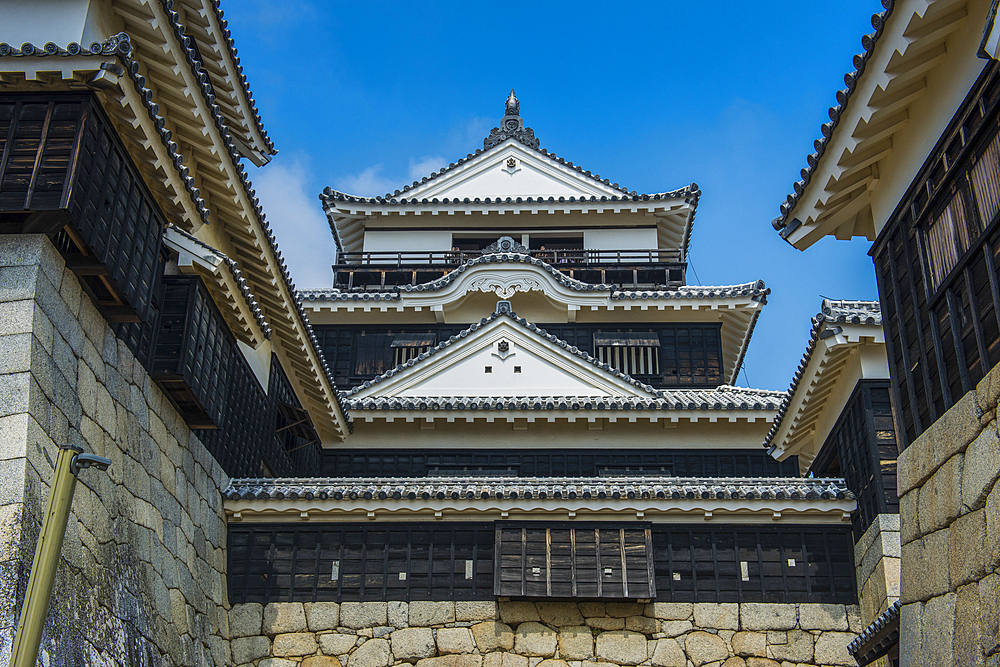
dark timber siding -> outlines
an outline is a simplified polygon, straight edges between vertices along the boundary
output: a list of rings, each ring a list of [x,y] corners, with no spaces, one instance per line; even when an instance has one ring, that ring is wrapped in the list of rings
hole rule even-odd
[[[328,524],[301,526],[290,524],[229,524],[228,587],[231,603],[259,602],[466,600],[494,599],[495,523],[443,523]],[[649,528],[656,601],[696,602],[856,603],[852,537],[847,526],[668,525],[654,524]],[[599,527],[617,532],[622,528],[644,528],[648,523],[603,523]],[[566,523],[530,523],[544,534],[546,528],[566,528]],[[578,598],[598,597],[578,590]]]
[[[872,247],[879,289],[894,396],[901,430],[897,435],[901,449],[909,444],[974,386],[1000,359],[1000,146],[997,137],[1000,108],[1000,64],[990,62]]]
[[[593,477],[639,475],[654,475],[684,477],[799,477],[797,456],[780,463],[760,448],[742,450],[666,450],[610,452],[606,450],[502,450],[482,451],[435,449],[393,451],[389,450],[342,449],[324,450],[322,476],[351,478],[370,477],[415,477],[489,475],[511,475],[523,477]]]
[[[890,402],[890,381],[862,380],[858,384],[810,469],[817,477],[843,477],[858,501],[858,508],[852,517],[855,540],[859,539],[879,514],[900,512],[896,493],[896,466],[897,452],[893,414]]]

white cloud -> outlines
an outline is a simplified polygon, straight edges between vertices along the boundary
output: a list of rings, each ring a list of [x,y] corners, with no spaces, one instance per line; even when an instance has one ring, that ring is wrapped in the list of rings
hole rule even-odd
[[[381,196],[399,187],[398,180],[388,178],[382,175],[383,164],[376,164],[364,170],[359,174],[341,177],[335,181],[334,189],[348,194],[371,197]]]
[[[411,157],[410,161],[408,174],[410,182],[420,179],[444,167],[448,164],[447,160],[443,157],[439,156],[426,156],[415,162]]]
[[[283,257],[297,288],[309,288],[328,287],[332,285],[332,266],[336,256],[336,248],[327,220],[317,196],[311,193],[314,189],[309,179],[310,170],[302,157],[279,155],[268,165],[254,173],[254,188],[276,238]]]

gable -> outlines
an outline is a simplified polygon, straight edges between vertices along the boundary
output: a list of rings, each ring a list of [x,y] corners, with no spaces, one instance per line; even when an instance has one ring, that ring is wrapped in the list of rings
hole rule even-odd
[[[406,197],[422,199],[509,197],[565,197],[618,196],[621,191],[581,172],[576,171],[537,151],[529,149],[513,139],[509,139],[442,175],[410,190]]]
[[[655,393],[644,390],[568,350],[505,315],[496,318],[475,330],[466,330],[458,341],[370,386],[351,390],[356,398],[379,397],[431,397],[454,396],[499,397],[548,395],[553,396],[617,396],[656,397]]]

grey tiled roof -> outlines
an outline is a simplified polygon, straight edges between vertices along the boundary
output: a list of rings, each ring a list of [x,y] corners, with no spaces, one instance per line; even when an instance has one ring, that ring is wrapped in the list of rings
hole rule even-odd
[[[878,653],[880,648],[886,648],[897,643],[899,639],[899,628],[901,603],[897,600],[848,645],[849,652],[858,660],[859,664],[868,664],[872,661],[861,663],[861,660],[871,653]],[[882,646],[873,645],[873,640],[877,639]]]
[[[313,500],[372,499],[406,501],[418,499],[514,499],[518,498],[557,499],[607,499],[630,498],[676,500],[706,499],[789,500],[808,502],[818,500],[849,500],[855,498],[842,479],[797,478],[690,478],[651,476],[611,478],[540,478],[475,476],[455,478],[293,478],[233,479],[223,493],[226,500]]]
[[[821,332],[827,322],[836,323],[863,324],[873,326],[881,326],[882,322],[880,303],[876,301],[853,301],[824,299],[820,312],[813,318],[809,341],[805,352],[798,366],[785,398],[780,405],[778,414],[773,425],[762,444],[765,448],[770,447],[780,428],[789,406],[821,337]]]
[[[271,329],[253,295],[236,262],[223,253],[178,227],[171,224],[169,228],[194,242],[220,258],[226,265],[237,284],[244,299],[255,318],[266,338],[271,338]]]
[[[261,120],[257,106],[250,90],[248,81],[240,62],[234,40],[228,27],[228,23],[225,19],[220,4],[220,0],[211,0],[211,4],[223,33],[223,35],[230,52],[230,57],[238,73],[243,93],[247,100],[257,129],[272,154],[276,153],[274,144],[268,136]]]
[[[116,55],[125,66],[124,71],[128,74],[158,133],[203,222],[209,223],[209,210],[179,152],[177,142],[172,139],[172,133],[166,129],[166,120],[159,112],[159,105],[152,101],[155,93],[146,86],[146,79],[139,71],[140,65],[132,56],[133,49],[129,35],[121,32],[100,43],[95,42],[87,49],[74,42],[63,48],[49,42],[43,48],[26,43],[18,49],[6,43],[0,43],[0,56],[63,56],[86,55]],[[230,157],[239,176],[240,185],[253,207],[255,216],[263,231],[280,271],[280,276],[290,293],[314,351],[331,386],[335,386],[330,370],[301,303],[296,296],[296,290],[259,202],[251,185],[245,167],[240,158],[205,75],[198,70],[199,87],[211,110],[214,122],[228,150]],[[179,30],[183,41],[183,28],[174,20],[175,30]]]
[[[854,56],[853,63],[856,70],[845,75],[846,88],[837,92],[836,96],[838,104],[829,110],[830,121],[821,126],[821,137],[814,142],[815,151],[807,157],[807,166],[801,170],[801,179],[794,184],[793,191],[780,206],[781,215],[772,221],[773,227],[784,237],[793,230],[787,228],[788,216],[809,183],[826,149],[828,143],[856,88],[858,82],[874,49],[876,44],[883,33],[885,24],[892,12],[895,4],[894,0],[881,0],[885,11],[873,15],[871,21],[875,32],[862,36],[863,53]]]
[[[351,399],[348,394],[344,399],[345,406],[353,410],[436,410],[479,411],[506,410],[598,410],[617,411],[668,410],[678,411],[697,410],[738,410],[775,411],[786,394],[781,392],[724,386],[713,389],[675,389],[655,390],[657,397],[605,396],[521,396],[505,397],[483,396],[417,397],[375,397]]]
[[[754,300],[766,303],[766,298],[770,293],[763,280],[758,280],[753,282],[738,285],[724,286],[707,286],[687,285],[671,290],[615,290],[610,297],[614,299],[655,299],[659,298],[676,299],[725,298],[747,296]]]

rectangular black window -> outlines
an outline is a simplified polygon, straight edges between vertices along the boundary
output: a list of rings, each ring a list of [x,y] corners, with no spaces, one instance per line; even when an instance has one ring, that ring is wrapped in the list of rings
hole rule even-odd
[[[498,596],[532,598],[572,598],[651,599],[655,597],[653,573],[651,528],[649,524],[597,525],[580,525],[533,523],[504,523],[496,523],[495,538],[494,593]]]
[[[569,591],[562,597],[572,597],[572,534],[580,538],[577,551],[588,570],[577,572],[577,598],[616,597],[596,594],[597,581],[585,581],[594,573],[610,579],[609,590],[620,590],[621,530],[626,529],[626,564],[629,586],[643,586],[643,568],[652,547],[653,583],[646,582],[659,602],[699,602],[856,603],[852,537],[848,526],[675,525],[628,523],[579,524],[543,524],[532,524],[532,553],[518,563],[519,554],[507,553],[507,570],[523,570],[532,588],[524,596],[548,597],[548,591]],[[494,557],[496,523],[447,523],[325,524],[303,527],[292,524],[229,524],[228,587],[231,603],[259,602],[466,600],[495,599]],[[601,542],[601,570],[595,570],[598,535]],[[541,548],[547,532],[552,546]],[[553,536],[554,530],[576,529]]]

